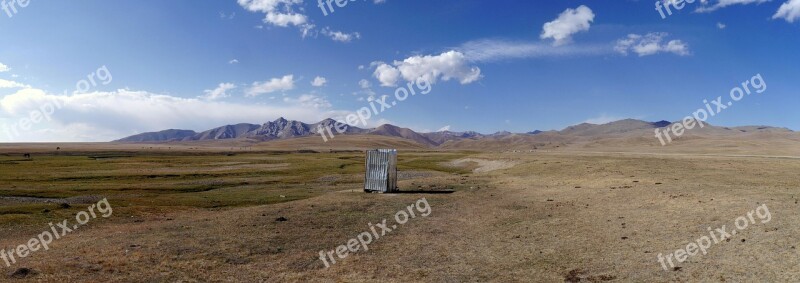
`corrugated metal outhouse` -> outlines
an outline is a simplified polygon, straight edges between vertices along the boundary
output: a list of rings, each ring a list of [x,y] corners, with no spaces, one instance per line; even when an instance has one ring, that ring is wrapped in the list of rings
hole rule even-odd
[[[375,150],[368,150],[366,153],[366,165],[365,184],[364,191],[369,192],[388,193],[397,191],[397,149],[377,149]]]

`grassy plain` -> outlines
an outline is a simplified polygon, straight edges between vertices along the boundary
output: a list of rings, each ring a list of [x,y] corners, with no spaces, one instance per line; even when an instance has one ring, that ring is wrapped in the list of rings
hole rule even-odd
[[[58,155],[34,155],[33,161],[20,161],[17,153],[0,158],[0,247],[18,246],[48,227],[46,223],[69,219],[99,197],[107,197],[114,208],[114,216],[94,222],[54,243],[49,251],[39,251],[8,268],[0,262],[1,277],[23,267],[33,270],[26,280],[48,282],[81,281],[144,282],[309,281],[332,282],[448,282],[481,281],[515,282],[682,281],[800,281],[799,235],[800,159],[789,157],[580,152],[468,152],[400,151],[401,194],[363,194],[363,156],[362,152],[314,153],[280,152],[237,152],[181,149],[170,153],[134,150],[63,152]],[[392,220],[395,213],[424,197],[433,208],[430,216],[416,218],[370,245],[369,250],[356,252],[327,269],[319,259],[319,252],[332,250],[385,218]],[[664,272],[655,255],[671,253],[707,233],[707,227],[733,226],[734,219],[766,203],[772,215],[771,222],[754,224],[727,241],[711,246],[707,255],[694,256]],[[60,208],[63,201],[71,204],[71,208]]]

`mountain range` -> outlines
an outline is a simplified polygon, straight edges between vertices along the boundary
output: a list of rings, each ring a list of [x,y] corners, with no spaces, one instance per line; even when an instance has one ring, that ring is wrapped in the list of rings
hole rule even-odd
[[[492,134],[483,134],[472,131],[459,132],[445,131],[421,133],[409,129],[387,124],[370,129],[366,129],[345,125],[341,134],[334,130],[335,120],[328,119],[312,124],[280,118],[260,125],[246,123],[227,125],[201,132],[173,129],[156,132],[141,133],[114,141],[124,143],[138,143],[222,140],[246,140],[263,141],[284,140],[319,135],[319,128],[330,128],[335,135],[374,135],[407,139],[427,147],[456,148],[485,148],[487,142],[499,147],[508,145],[512,148],[522,144],[528,146],[542,146],[572,143],[582,141],[601,141],[610,142],[622,138],[637,140],[647,143],[657,142],[653,133],[655,128],[668,127],[672,122],[664,121],[650,122],[633,119],[621,120],[599,125],[586,123],[571,126],[559,131],[541,131],[537,130],[525,133],[512,133],[503,131]],[[714,126],[706,123],[705,127],[687,131],[680,139],[690,139],[700,137],[725,137],[758,134],[769,134],[788,135],[794,138],[800,138],[796,133],[788,129],[764,126],[724,127]]]
[[[341,134],[334,129],[336,121],[332,119],[326,119],[317,123],[311,124],[280,118],[274,121],[268,122],[261,125],[244,123],[232,125],[227,125],[215,128],[200,133],[190,130],[184,130],[172,129],[156,132],[143,133],[120,139],[113,142],[159,142],[216,140],[235,139],[247,139],[263,141],[279,140],[318,135],[320,127],[331,129],[335,136]],[[481,138],[487,136],[476,132],[455,132],[447,131],[428,133],[418,133],[410,129],[387,124],[382,125],[376,128],[366,129],[350,126],[345,124],[341,135],[355,135],[362,134],[388,136],[408,139],[427,146],[438,146],[448,141],[472,138]]]

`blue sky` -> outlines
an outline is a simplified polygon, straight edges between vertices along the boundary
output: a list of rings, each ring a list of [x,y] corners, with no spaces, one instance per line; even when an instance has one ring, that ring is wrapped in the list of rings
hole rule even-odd
[[[30,0],[27,6],[0,12],[0,141],[106,141],[141,132],[173,128],[201,130],[232,123],[261,123],[281,117],[312,123],[327,117],[341,118],[378,99],[419,76],[433,80],[430,94],[413,96],[369,120],[369,126],[390,123],[422,131],[449,129],[455,131],[473,130],[488,133],[505,130],[516,132],[557,129],[586,121],[600,123],[626,118],[676,121],[705,106],[702,101],[727,96],[730,90],[760,73],[769,87],[763,93],[750,95],[708,121],[718,125],[774,125],[800,131],[797,96],[800,40],[800,0],[696,0],[662,19],[653,1],[598,1],[356,0],[325,15],[314,0],[153,1],[48,1]],[[31,112],[46,112],[48,119],[32,116]],[[12,0],[0,0],[10,7]]]

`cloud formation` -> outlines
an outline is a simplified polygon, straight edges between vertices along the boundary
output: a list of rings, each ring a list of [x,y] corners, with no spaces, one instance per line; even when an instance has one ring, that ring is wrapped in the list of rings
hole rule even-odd
[[[717,1],[711,0],[700,0],[701,6],[696,9],[695,12],[700,13],[706,13],[715,11],[719,9],[734,5],[739,5],[758,4],[770,1],[771,0],[715,0]]]
[[[254,103],[234,103],[196,98],[186,98],[143,91],[123,90],[66,95],[47,94],[43,90],[32,88],[19,90],[0,99],[0,137],[0,141],[108,141],[147,131],[158,131],[171,128],[181,129],[204,130],[223,125],[245,122],[258,123],[282,117],[309,122],[319,121],[323,119],[340,115],[345,111],[330,109],[331,105],[323,98],[312,95],[302,95],[297,98],[287,98],[269,105]],[[13,126],[32,111],[38,110],[44,105],[54,102],[61,106],[51,116],[51,120],[40,123],[28,131],[20,131],[20,136],[8,137],[3,128]]]
[[[223,98],[229,97],[228,91],[236,88],[235,84],[229,83],[220,83],[217,88],[216,88],[212,90],[204,90],[205,95],[201,97],[208,100],[215,100]]]
[[[582,5],[575,9],[568,8],[563,12],[553,21],[545,23],[540,38],[544,39],[553,38],[555,47],[569,43],[573,34],[583,31],[588,31],[594,19],[595,15],[591,9],[584,5]]]
[[[312,86],[316,87],[320,87],[324,86],[327,82],[327,79],[323,77],[319,76],[318,76],[314,78],[314,79],[311,83]]]
[[[601,55],[613,52],[609,45],[581,45],[555,46],[538,42],[516,42],[500,40],[484,39],[465,43],[456,49],[464,54],[467,59],[474,62],[491,62],[510,59],[520,59],[562,56]]]
[[[680,40],[671,40],[663,44],[664,38],[669,34],[662,32],[655,32],[644,35],[630,34],[625,38],[618,40],[614,49],[614,50],[623,55],[628,55],[629,52],[635,52],[639,57],[653,55],[659,53],[672,53],[681,56],[690,55],[689,46],[684,42]]]
[[[267,81],[259,82],[254,82],[251,87],[246,90],[245,94],[249,97],[254,97],[259,95],[264,94],[270,93],[278,91],[285,91],[294,89],[295,85],[294,75],[290,74],[284,76],[281,78],[273,78]]]
[[[327,27],[323,29],[322,28],[321,33],[324,35],[330,38],[335,41],[342,42],[349,42],[353,40],[354,39],[360,39],[361,35],[357,32],[351,33],[346,33],[339,31],[333,31],[329,28]]]
[[[342,42],[349,42],[355,39],[359,39],[362,35],[357,32],[348,33],[340,31],[335,31],[327,27],[319,29],[309,17],[302,6],[304,2],[303,0],[237,0],[237,3],[247,11],[266,14],[262,22],[275,26],[282,27],[294,26],[298,28],[303,37],[316,37],[320,34],[335,41]],[[376,0],[374,4],[380,4],[385,2],[385,0]],[[263,26],[257,24],[256,28],[263,29]]]
[[[458,80],[462,84],[469,84],[478,80],[482,77],[480,68],[473,66],[469,66],[469,61],[463,53],[452,50],[438,55],[412,56],[402,61],[394,61],[391,65],[383,62],[375,62],[376,69],[372,75],[381,82],[381,86],[389,87],[396,86],[399,80],[403,79],[409,82],[415,81],[419,78],[425,79],[433,84],[439,80],[448,81],[452,79]]]
[[[328,109],[333,106],[328,100],[322,97],[312,94],[304,94],[296,98],[288,97],[284,97],[283,101],[289,103],[306,107],[310,107],[316,109]]]
[[[777,12],[773,15],[772,19],[783,19],[790,23],[792,23],[800,17],[800,0],[789,0],[782,4]]]
[[[31,88],[29,87],[31,86],[20,83],[13,81],[2,79],[0,79],[0,89],[5,88]]]
[[[250,12],[258,12],[265,13],[265,18],[262,20],[266,23],[272,24],[277,26],[286,27],[290,25],[298,26],[307,23],[308,19],[304,14],[294,12],[293,6],[302,4],[303,0],[237,0],[238,4]]]
[[[359,87],[363,89],[367,89],[371,87],[371,83],[367,80],[365,79],[363,79],[359,81]]]

